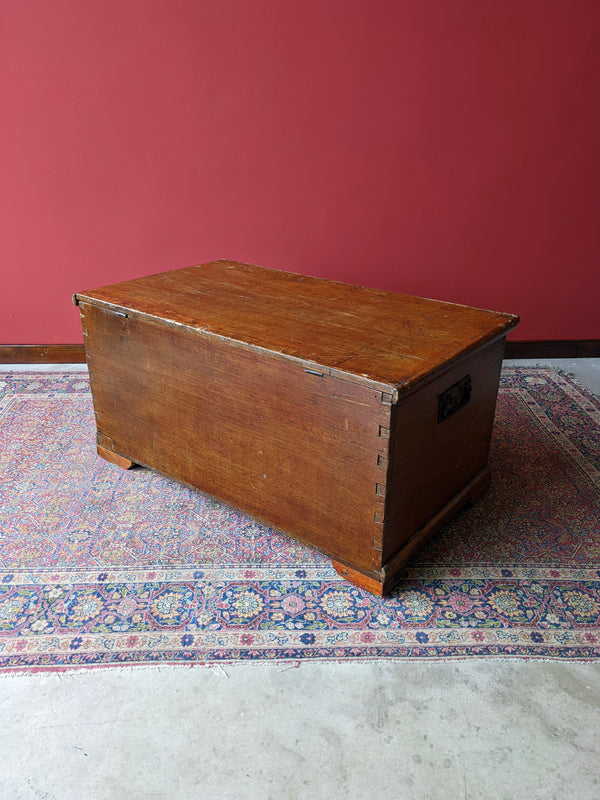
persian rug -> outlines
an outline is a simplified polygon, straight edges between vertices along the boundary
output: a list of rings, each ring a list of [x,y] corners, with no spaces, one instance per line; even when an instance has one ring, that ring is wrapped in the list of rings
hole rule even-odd
[[[461,511],[418,554],[394,592],[381,600],[342,580],[325,557],[209,498],[147,469],[122,470],[96,457],[94,417],[87,373],[0,373],[0,668],[5,671],[151,663],[231,663],[241,661],[273,661],[502,657],[594,660],[600,657],[600,401],[557,372],[541,368],[507,367],[502,374],[490,459],[493,472],[492,487],[476,504]]]

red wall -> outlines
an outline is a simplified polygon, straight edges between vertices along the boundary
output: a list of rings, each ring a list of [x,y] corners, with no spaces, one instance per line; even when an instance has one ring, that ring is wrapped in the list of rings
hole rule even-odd
[[[0,269],[0,343],[81,342],[78,314],[69,302],[72,291],[223,257],[521,314],[516,338],[600,338],[600,2],[593,0],[304,0],[300,3],[277,0],[0,0]]]

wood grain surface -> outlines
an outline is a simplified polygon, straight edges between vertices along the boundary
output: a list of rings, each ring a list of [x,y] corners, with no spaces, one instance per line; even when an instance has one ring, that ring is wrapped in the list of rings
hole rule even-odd
[[[159,319],[165,324],[192,328],[209,337],[224,337],[246,349],[260,349],[326,369],[331,375],[350,376],[355,381],[406,392],[419,381],[449,362],[485,342],[507,333],[519,321],[516,316],[378,290],[222,260],[116,284],[75,295],[76,302],[87,299],[106,307]]]
[[[297,365],[231,346],[225,341],[198,336],[194,330],[163,327],[159,322],[120,317],[105,309],[82,303],[80,307],[90,346],[88,363],[100,446],[138,464],[145,465],[202,490],[332,555],[340,551],[364,570],[381,566],[382,529],[375,516],[383,516],[384,499],[375,488],[385,480],[385,469],[378,457],[387,452],[388,439],[380,437],[380,428],[388,424],[390,410],[379,391],[330,377],[310,374]]]

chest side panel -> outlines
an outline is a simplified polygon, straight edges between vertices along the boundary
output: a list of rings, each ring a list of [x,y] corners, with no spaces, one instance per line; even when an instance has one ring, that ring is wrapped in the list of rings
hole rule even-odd
[[[366,569],[380,567],[385,476],[390,408],[389,397],[376,390],[326,375],[314,375],[296,364],[236,346],[225,339],[201,336],[198,332],[131,315],[125,316],[82,302],[80,308],[84,325],[99,441],[120,454],[198,488],[334,556]]]
[[[384,557],[385,562],[425,523],[474,477],[487,463],[495,409],[504,342],[500,340],[462,359],[454,366],[429,383],[402,400],[395,409],[391,442],[391,468],[387,494]]]

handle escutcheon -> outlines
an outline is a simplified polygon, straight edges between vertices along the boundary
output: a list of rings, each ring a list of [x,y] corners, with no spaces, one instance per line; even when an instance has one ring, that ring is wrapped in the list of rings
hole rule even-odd
[[[467,375],[450,387],[440,395],[438,409],[438,424],[450,418],[467,405],[471,397],[472,391],[472,380],[470,375]]]

